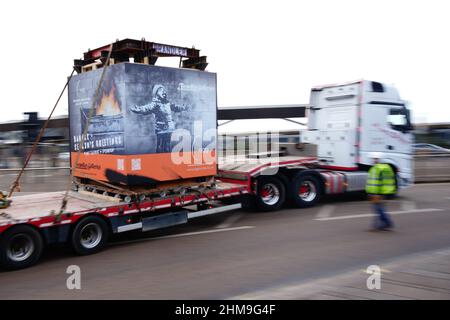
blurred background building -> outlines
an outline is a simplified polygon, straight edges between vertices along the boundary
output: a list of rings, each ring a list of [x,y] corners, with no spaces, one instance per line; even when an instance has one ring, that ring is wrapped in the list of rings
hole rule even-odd
[[[0,123],[0,168],[6,169],[21,167],[31,147],[36,139],[45,120],[39,118],[37,112],[26,112],[24,121],[17,121]],[[30,160],[29,167],[49,167],[68,166],[69,154],[69,130],[67,117],[52,119],[39,144],[34,155]]]
[[[414,125],[415,143],[413,147],[415,155],[415,173],[417,182],[434,181],[450,181],[450,123],[419,123]],[[23,121],[16,121],[0,123],[0,169],[16,169],[21,167],[45,120],[40,118],[37,112],[25,112]],[[69,125],[67,116],[60,116],[51,120],[28,166],[30,168],[69,168]],[[257,133],[229,133],[221,128],[218,142],[219,148],[219,155],[228,152],[244,153],[248,154],[253,151],[248,149],[254,139],[258,139]],[[290,129],[285,131],[280,131],[277,141],[280,149],[294,147],[298,140],[298,131]]]

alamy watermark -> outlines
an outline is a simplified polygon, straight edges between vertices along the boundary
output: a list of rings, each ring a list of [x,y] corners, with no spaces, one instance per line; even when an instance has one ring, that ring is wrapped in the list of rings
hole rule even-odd
[[[81,290],[81,268],[77,265],[69,265],[66,270],[66,274],[70,274],[66,281],[66,286],[68,290]]]
[[[191,130],[181,129],[176,129],[170,134],[171,156],[171,160],[174,164],[181,165],[205,165],[218,163],[219,165],[234,164],[260,164],[268,166],[262,173],[266,175],[275,175],[278,171],[278,164],[280,160],[280,135],[278,131],[262,132],[250,134],[223,134],[218,136],[216,129],[203,130],[203,126],[201,121],[195,121]]]
[[[381,288],[381,268],[377,265],[371,265],[367,267],[366,272],[366,273],[371,275],[366,279],[366,285],[369,290],[380,290]]]

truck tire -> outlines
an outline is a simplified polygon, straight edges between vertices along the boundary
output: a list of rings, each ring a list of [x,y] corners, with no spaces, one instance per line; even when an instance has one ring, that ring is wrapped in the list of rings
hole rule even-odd
[[[255,197],[255,201],[258,208],[262,211],[272,211],[280,209],[283,205],[285,201],[286,197],[286,189],[283,183],[278,177],[274,176],[262,176],[258,178],[257,189],[257,193]]]
[[[310,207],[314,206],[319,200],[322,193],[322,183],[319,178],[313,175],[302,172],[298,172],[293,178],[291,183],[290,190],[290,196],[293,201],[295,205],[301,208]]]
[[[71,245],[76,254],[83,255],[87,255],[96,253],[100,251],[104,247],[107,242],[109,235],[109,228],[106,222],[102,218],[95,216],[88,216],[77,223],[72,233],[71,240]]]
[[[2,236],[0,240],[0,265],[4,268],[10,270],[15,270],[29,267],[35,264],[40,258],[42,254],[44,245],[42,237],[38,231],[30,226],[24,225],[20,225],[8,229]]]

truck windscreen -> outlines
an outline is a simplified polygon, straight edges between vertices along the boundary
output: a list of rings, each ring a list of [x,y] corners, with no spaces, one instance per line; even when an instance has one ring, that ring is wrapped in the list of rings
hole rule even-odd
[[[392,129],[404,132],[412,130],[413,128],[411,124],[410,117],[410,112],[406,107],[402,107],[400,108],[393,108],[389,109],[388,122],[391,126]]]

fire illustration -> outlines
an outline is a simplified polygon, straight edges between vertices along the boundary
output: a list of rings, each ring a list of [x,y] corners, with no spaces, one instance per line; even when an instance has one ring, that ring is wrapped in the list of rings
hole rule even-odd
[[[96,115],[111,116],[121,114],[121,109],[118,102],[115,97],[115,93],[116,89],[114,85],[113,85],[111,91],[110,89],[109,93],[103,92],[102,97],[100,100],[100,102],[97,106],[96,111]]]

